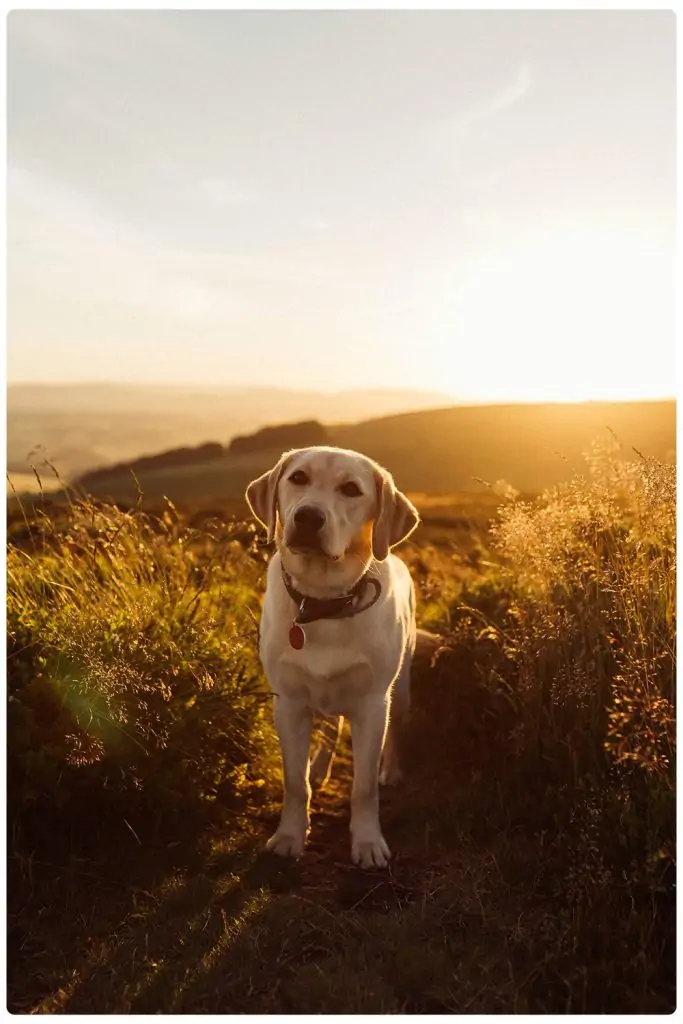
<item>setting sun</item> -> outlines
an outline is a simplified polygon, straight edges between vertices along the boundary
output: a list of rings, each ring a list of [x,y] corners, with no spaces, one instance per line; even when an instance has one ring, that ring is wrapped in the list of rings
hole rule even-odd
[[[442,331],[454,336],[452,372],[456,380],[479,365],[481,374],[476,389],[480,398],[495,395],[515,401],[569,401],[646,398],[674,392],[670,363],[662,360],[661,339],[672,335],[673,323],[673,281],[664,248],[644,236],[594,228],[560,228],[555,231],[510,245],[475,265],[458,288],[454,306]]]

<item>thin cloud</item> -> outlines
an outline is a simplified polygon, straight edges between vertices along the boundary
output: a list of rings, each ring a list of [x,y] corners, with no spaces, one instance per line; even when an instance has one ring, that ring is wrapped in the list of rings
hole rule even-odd
[[[129,222],[114,217],[100,205],[71,188],[35,172],[15,165],[9,165],[7,171],[8,216],[15,224],[17,237],[24,241],[33,240],[36,227],[42,228],[39,233],[41,237],[50,237],[54,229],[57,236],[63,232],[66,237],[80,236],[104,244],[120,243],[133,245],[152,240],[150,235]],[[21,230],[22,218],[25,226],[30,216],[31,234]]]
[[[67,66],[75,51],[79,48],[68,18],[51,16],[45,12],[39,12],[15,10],[9,13],[7,27],[10,46],[19,45],[35,51],[43,58],[58,64]]]
[[[127,305],[150,310],[168,317],[196,323],[224,323],[241,319],[245,312],[243,303],[235,296],[225,275],[207,274],[203,259],[188,251],[170,251],[164,241],[115,216],[108,210],[58,183],[20,167],[8,167],[8,210],[10,226],[10,294],[17,285],[28,284],[47,294],[83,296],[117,305]]]
[[[497,93],[487,100],[469,110],[462,115],[441,125],[438,131],[439,140],[446,143],[454,141],[466,135],[473,126],[486,120],[500,112],[513,106],[526,96],[534,84],[534,77],[530,68],[525,65],[519,69],[514,79]]]
[[[254,317],[254,303],[267,285],[273,312],[285,305],[308,305],[312,287],[335,291],[352,288],[356,283],[334,267],[301,260],[288,250],[247,252],[177,246],[164,237],[137,228],[100,203],[45,176],[15,165],[8,168],[8,208],[10,227],[10,293],[27,286],[43,294],[90,298],[116,306],[133,306],[162,316],[166,319],[204,325],[243,322]]]

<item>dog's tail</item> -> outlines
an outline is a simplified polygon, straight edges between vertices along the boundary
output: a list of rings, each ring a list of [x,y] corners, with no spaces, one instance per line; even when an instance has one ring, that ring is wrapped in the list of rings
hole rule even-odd
[[[417,629],[416,638],[415,656],[419,658],[430,659],[436,652],[443,643],[443,637],[423,629]]]

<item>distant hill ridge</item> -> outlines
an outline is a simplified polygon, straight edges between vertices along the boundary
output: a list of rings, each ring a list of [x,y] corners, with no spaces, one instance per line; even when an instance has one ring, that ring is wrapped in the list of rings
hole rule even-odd
[[[80,475],[74,482],[77,486],[87,488],[115,475],[132,472],[137,474],[150,470],[199,465],[233,455],[240,455],[263,451],[278,447],[282,449],[328,444],[331,440],[327,429],[318,421],[308,420],[303,422],[264,427],[252,434],[237,436],[226,447],[217,442],[209,442],[193,447],[182,447],[96,469]]]
[[[621,444],[623,458],[636,459],[633,449],[664,461],[676,457],[676,404],[672,400],[644,402],[486,406],[450,406],[371,419],[352,424],[324,425],[315,420],[266,428],[235,439],[227,448],[217,445],[154,456],[141,468],[134,469],[146,499],[152,504],[167,495],[175,501],[214,501],[242,499],[247,483],[274,463],[284,449],[322,443],[359,450],[389,468],[402,490],[435,496],[482,489],[482,480],[492,484],[504,480],[522,493],[537,493],[587,469],[584,455],[597,438],[614,445],[614,434]],[[84,475],[79,482],[96,497],[135,502],[136,490],[128,467]]]
[[[136,473],[161,468],[178,467],[209,462],[221,457],[226,453],[226,449],[219,442],[208,442],[198,446],[177,448],[154,455],[146,456],[89,471],[76,479],[75,483],[84,486],[105,479],[113,474],[118,474],[132,471]]]
[[[227,451],[229,455],[235,455],[271,449],[275,447],[281,446],[283,451],[289,448],[298,448],[330,444],[330,434],[322,424],[315,420],[308,420],[303,422],[276,426],[267,426],[251,434],[235,437],[229,445]]]
[[[314,420],[327,423],[355,423],[369,418],[454,404],[457,400],[445,394],[417,389],[369,388],[329,392],[303,391],[271,387],[122,384],[93,382],[76,385],[9,384],[7,390],[7,463],[11,475],[29,472],[33,451],[43,450],[64,479],[73,481],[76,477],[104,467],[125,466],[136,460],[185,447],[201,446],[211,438],[225,446],[230,438],[256,431],[268,424],[275,425]]]

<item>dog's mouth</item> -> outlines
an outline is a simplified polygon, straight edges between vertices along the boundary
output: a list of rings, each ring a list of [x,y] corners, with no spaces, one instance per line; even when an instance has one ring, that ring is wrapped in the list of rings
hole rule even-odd
[[[342,556],[329,552],[325,547],[319,533],[299,529],[295,527],[287,531],[284,539],[287,549],[293,553],[310,557],[316,557],[334,562],[339,561]]]

